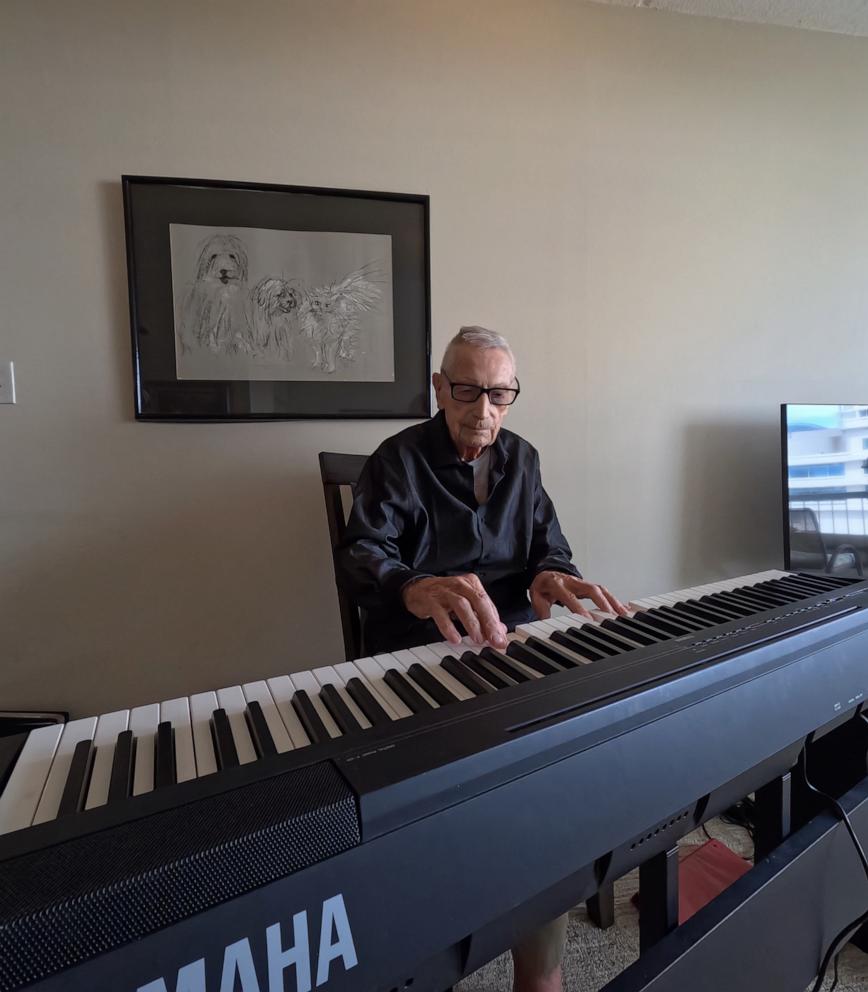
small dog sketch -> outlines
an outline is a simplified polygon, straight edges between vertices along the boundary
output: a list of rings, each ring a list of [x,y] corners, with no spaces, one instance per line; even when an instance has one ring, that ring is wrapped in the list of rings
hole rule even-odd
[[[349,274],[341,281],[317,287],[307,293],[299,311],[299,320],[302,332],[311,342],[314,352],[313,367],[328,373],[335,373],[337,358],[350,362],[355,359],[357,344],[357,333],[360,316],[375,306],[382,292],[372,281],[374,273],[368,266]]]
[[[231,353],[250,350],[250,331],[247,314],[247,297],[248,261],[246,248],[238,237],[225,234],[213,234],[202,243],[199,253],[195,279],[186,296],[183,307],[180,332],[181,346],[185,351],[196,345],[216,352]]]
[[[266,275],[250,292],[252,341],[253,352],[264,355],[270,354],[286,361],[293,359],[294,339],[299,329],[299,308],[303,299],[303,291],[287,280]]]

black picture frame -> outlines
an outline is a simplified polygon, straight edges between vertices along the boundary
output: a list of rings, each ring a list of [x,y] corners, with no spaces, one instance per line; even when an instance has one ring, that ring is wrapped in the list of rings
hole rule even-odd
[[[123,175],[122,180],[125,224],[134,384],[134,412],[137,420],[210,422],[333,419],[427,418],[430,414],[430,340],[431,336],[429,196],[423,195],[211,180]],[[353,350],[341,343],[337,358],[331,345],[331,369],[326,359],[307,376],[318,375],[318,379],[219,377],[179,376],[179,355],[189,350],[176,323],[181,323],[178,281],[173,275],[171,231],[203,229],[254,229],[254,237],[275,237],[262,232],[281,232],[304,240],[304,232],[329,232],[351,239],[356,234],[388,235],[391,252],[389,279],[379,281],[377,307],[391,303],[391,355],[387,345],[380,349],[392,363],[393,378],[339,380],[331,375],[353,362]],[[297,346],[318,358],[317,334],[336,334],[334,321],[321,333],[307,309],[307,331],[295,332]],[[254,288],[239,278],[237,301],[244,297],[249,313]],[[383,316],[380,329],[381,341],[388,342],[389,323]],[[300,352],[293,352],[290,360],[300,366]],[[227,286],[226,271],[221,269],[222,286]],[[231,362],[221,353],[220,362]],[[206,347],[199,339],[194,347]]]

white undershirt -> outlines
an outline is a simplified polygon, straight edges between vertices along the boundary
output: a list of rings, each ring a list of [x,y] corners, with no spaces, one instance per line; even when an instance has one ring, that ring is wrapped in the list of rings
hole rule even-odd
[[[483,505],[487,502],[489,493],[490,455],[491,451],[490,447],[486,447],[479,457],[466,463],[472,466],[474,475],[474,493],[478,504]]]

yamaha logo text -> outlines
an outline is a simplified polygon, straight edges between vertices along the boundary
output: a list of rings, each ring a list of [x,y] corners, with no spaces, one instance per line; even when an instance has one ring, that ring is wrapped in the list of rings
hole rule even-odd
[[[342,895],[338,894],[323,901],[318,935],[315,930],[315,918],[311,929],[307,911],[296,912],[288,923],[275,922],[259,934],[237,940],[216,953],[193,960],[179,968],[176,974],[166,974],[138,987],[137,992],[307,992],[326,985],[337,970],[349,970],[357,965],[357,957],[350,925]]]

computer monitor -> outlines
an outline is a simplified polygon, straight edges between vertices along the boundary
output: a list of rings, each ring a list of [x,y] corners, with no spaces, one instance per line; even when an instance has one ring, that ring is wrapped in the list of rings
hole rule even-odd
[[[868,405],[823,404],[819,405],[783,404],[781,408],[785,567],[797,571],[813,571],[846,576],[861,576],[868,567]]]

